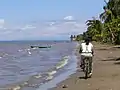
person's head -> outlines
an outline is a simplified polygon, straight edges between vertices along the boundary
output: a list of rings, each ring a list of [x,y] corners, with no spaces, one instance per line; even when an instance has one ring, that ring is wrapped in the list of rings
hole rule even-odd
[[[89,46],[90,40],[89,38],[85,38],[85,42],[87,46],[88,44]]]

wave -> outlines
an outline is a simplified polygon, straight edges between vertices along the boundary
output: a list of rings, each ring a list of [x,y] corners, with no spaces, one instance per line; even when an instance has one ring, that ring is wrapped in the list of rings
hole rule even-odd
[[[28,87],[35,88],[33,87],[39,86],[46,83],[54,78],[56,73],[58,72],[58,70],[62,68],[66,65],[67,65],[70,58],[69,56],[66,56],[62,57],[61,61],[57,63],[54,67],[49,69],[47,72],[39,73],[30,77],[28,80],[26,80],[19,85],[15,85],[17,86],[10,88],[13,90],[21,90],[19,89],[26,87],[24,88]],[[39,84],[38,81],[36,80],[40,80],[39,81]],[[42,79],[42,82],[40,82],[41,81]],[[27,81],[27,85],[26,83]],[[35,80],[37,81],[34,81]],[[32,82],[33,81],[35,82]]]
[[[54,70],[50,72],[48,72],[48,75],[53,75],[57,73],[57,72],[58,71]]]
[[[60,62],[56,65],[56,69],[59,69],[63,67],[68,63],[69,57],[70,56],[64,56]]]

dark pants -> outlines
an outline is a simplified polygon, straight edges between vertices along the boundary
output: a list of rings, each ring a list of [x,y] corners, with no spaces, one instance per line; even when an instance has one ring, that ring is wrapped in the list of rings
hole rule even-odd
[[[93,68],[93,64],[92,57],[87,57],[90,61],[89,66],[90,66],[89,71],[92,71],[89,73],[92,73]],[[85,61],[86,56],[81,55],[81,66],[84,66],[84,59]]]

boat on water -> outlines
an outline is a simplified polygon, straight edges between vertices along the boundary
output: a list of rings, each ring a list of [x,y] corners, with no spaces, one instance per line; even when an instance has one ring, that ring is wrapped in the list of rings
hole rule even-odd
[[[51,46],[31,46],[31,48],[51,48]]]

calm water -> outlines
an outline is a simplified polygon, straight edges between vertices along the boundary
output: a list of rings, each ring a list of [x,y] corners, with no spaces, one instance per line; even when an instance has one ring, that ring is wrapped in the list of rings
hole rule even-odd
[[[74,62],[73,57],[74,59],[74,51],[76,44],[75,42],[57,41],[56,42],[50,41],[16,41],[12,42],[0,42],[0,86],[3,87],[1,86],[11,85],[19,82],[19,84],[22,84],[22,90],[33,90],[33,88],[37,88],[44,83],[51,80],[55,77],[56,77],[60,74],[65,72],[65,70],[70,64]],[[51,46],[53,47],[49,48],[45,48],[43,49],[37,48],[30,48],[31,45],[46,46],[52,45]],[[25,83],[26,81],[26,85]],[[23,84],[24,82],[24,86]]]

